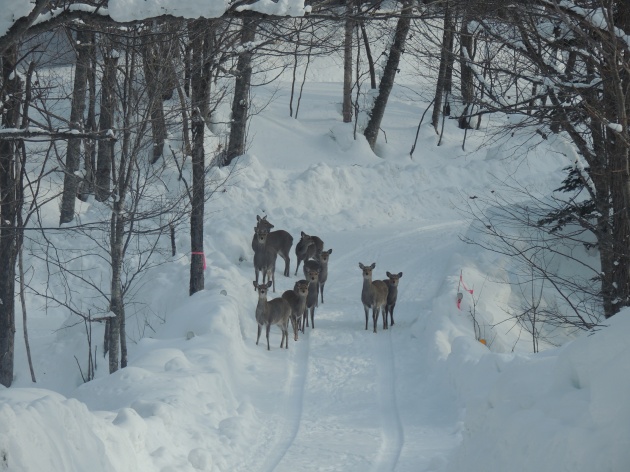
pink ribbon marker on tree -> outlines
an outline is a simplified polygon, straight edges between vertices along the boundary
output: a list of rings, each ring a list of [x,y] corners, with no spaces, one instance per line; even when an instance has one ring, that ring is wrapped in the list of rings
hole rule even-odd
[[[461,302],[463,298],[463,294],[459,291],[459,285],[463,286],[464,289],[472,295],[474,290],[472,289],[468,289],[465,284],[463,280],[462,273],[462,271],[460,271],[460,277],[458,287],[457,300],[456,305],[457,303],[457,308],[461,310]]]
[[[201,255],[203,258],[203,269],[205,272],[207,265],[206,267],[206,262],[205,253],[203,252],[191,252],[192,255]]]

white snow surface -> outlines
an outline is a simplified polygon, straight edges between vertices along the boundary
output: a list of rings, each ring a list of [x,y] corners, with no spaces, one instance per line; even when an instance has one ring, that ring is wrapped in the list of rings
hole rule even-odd
[[[83,325],[56,330],[65,320],[65,313],[32,309],[29,314],[37,384],[30,382],[21,336],[16,336],[17,365],[14,386],[0,389],[0,470],[21,471],[319,471],[625,471],[630,466],[630,404],[630,312],[622,311],[605,329],[535,355],[529,352],[530,338],[505,324],[489,327],[504,318],[512,292],[508,285],[491,282],[510,269],[510,261],[465,244],[459,238],[468,232],[471,216],[459,210],[470,197],[491,193],[500,177],[510,175],[529,188],[552,189],[568,159],[545,150],[518,154],[520,135],[483,147],[484,132],[469,132],[466,152],[461,151],[462,133],[449,120],[441,147],[431,126],[423,125],[413,160],[408,155],[422,107],[409,101],[406,90],[396,88],[383,123],[388,143],[381,137],[375,155],[362,137],[352,140],[352,125],[340,122],[341,83],[307,83],[298,120],[288,117],[288,83],[279,90],[274,101],[252,120],[250,151],[235,163],[235,176],[209,207],[205,230],[206,290],[188,297],[187,235],[180,235],[175,260],[152,271],[149,284],[139,293],[164,319],[130,345],[129,366],[109,376],[105,359],[98,357],[97,379],[83,385],[74,356],[85,366],[87,347]],[[276,228],[290,231],[296,244],[301,231],[319,235],[332,252],[324,302],[315,311],[315,326],[280,350],[280,329],[271,329],[271,352],[257,342],[251,240],[256,215],[266,215]],[[402,272],[394,327],[365,330],[359,263],[376,263],[377,278],[387,272]],[[475,339],[469,312],[473,302],[493,342],[486,347]],[[293,256],[288,279],[282,275],[283,263],[278,261],[276,297],[298,280]],[[461,311],[456,308],[459,275],[474,295],[465,293]],[[256,99],[264,102],[271,91],[257,87]]]
[[[508,176],[542,195],[555,188],[574,157],[565,155],[566,143],[552,141],[527,152],[530,134],[523,132],[498,141],[488,142],[485,120],[480,131],[469,131],[462,151],[463,132],[447,119],[442,145],[428,123],[422,126],[413,160],[408,156],[425,103],[415,102],[408,87],[395,87],[387,111],[375,155],[361,136],[352,140],[352,124],[342,124],[340,110],[342,83],[331,81],[306,83],[298,120],[288,116],[290,83],[255,88],[254,100],[264,104],[272,94],[276,98],[251,120],[249,152],[234,164],[234,175],[208,206],[205,230],[205,290],[188,297],[189,243],[186,233],[178,234],[178,255],[170,262],[152,270],[136,297],[148,303],[157,315],[143,334],[129,341],[129,366],[109,376],[106,358],[97,355],[96,380],[83,384],[77,363],[86,371],[87,344],[84,326],[65,312],[29,299],[29,330],[37,383],[31,383],[19,319],[14,386],[0,389],[0,471],[27,472],[313,471],[624,472],[630,469],[630,310],[621,311],[605,328],[533,355],[528,334],[504,319],[519,293],[502,283],[513,261],[462,242],[461,236],[470,235],[471,215],[465,212],[469,198],[488,196]],[[296,245],[301,231],[320,236],[332,251],[324,301],[315,311],[315,326],[280,350],[280,329],[272,327],[270,352],[263,338],[257,346],[251,238],[257,215],[266,215],[276,228],[290,231]],[[360,263],[376,263],[375,276],[384,279],[386,271],[402,273],[393,327],[365,330]],[[275,297],[298,281],[292,256],[289,278],[282,276],[283,262],[278,261]],[[487,347],[475,339],[470,313],[474,307],[487,338]],[[455,305],[460,276],[473,295],[465,292],[461,310]],[[102,340],[102,327],[95,326],[94,340]]]

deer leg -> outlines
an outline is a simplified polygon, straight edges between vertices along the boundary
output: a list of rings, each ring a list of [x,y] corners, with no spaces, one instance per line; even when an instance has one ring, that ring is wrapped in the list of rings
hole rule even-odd
[[[324,302],[324,294],[323,296],[324,290],[324,284],[321,284],[320,287],[321,301],[323,305]]]
[[[395,305],[392,305],[390,309],[390,324],[392,327],[395,323],[394,324],[394,319],[393,315],[394,313],[394,309]]]
[[[386,330],[388,329],[388,311],[387,307],[385,307],[381,310],[383,310],[383,329]]]
[[[256,345],[260,344],[259,343],[259,339],[261,334],[262,328],[260,324],[258,325],[257,338]]]
[[[368,330],[368,314],[369,310],[367,306],[364,305],[365,317],[365,330]]]
[[[309,309],[307,306],[305,309],[304,316],[306,324],[306,327],[309,327],[309,319],[308,317],[309,313]]]
[[[266,327],[266,336],[267,340],[268,350],[270,350],[269,338],[270,330],[270,324],[267,324]]]
[[[376,307],[374,307],[373,310],[373,332],[376,333],[377,333],[377,325],[379,313],[379,309]]]
[[[311,307],[311,326],[313,330],[314,328],[314,316],[315,306]]]
[[[289,277],[290,275],[290,257],[286,254],[279,253],[280,256],[284,259],[285,263],[284,276]]]

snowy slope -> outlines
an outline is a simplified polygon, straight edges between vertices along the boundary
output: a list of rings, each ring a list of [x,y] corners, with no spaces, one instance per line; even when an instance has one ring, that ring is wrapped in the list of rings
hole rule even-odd
[[[97,379],[83,385],[73,355],[84,362],[86,349],[83,325],[54,331],[64,320],[65,313],[35,311],[30,315],[37,384],[31,384],[20,337],[16,337],[18,362],[14,387],[0,390],[0,470],[21,471],[316,471],[603,471],[622,472],[630,467],[627,432],[630,352],[626,343],[630,330],[627,311],[619,315],[611,327],[564,347],[533,356],[526,334],[489,325],[502,318],[514,292],[497,282],[511,262],[463,243],[459,236],[467,234],[471,218],[464,211],[468,197],[485,195],[508,175],[533,189],[554,189],[568,160],[542,149],[526,154],[517,152],[524,136],[482,147],[485,131],[470,133],[463,152],[461,132],[449,122],[441,147],[432,128],[423,125],[414,159],[408,156],[424,103],[413,103],[397,88],[383,125],[388,140],[381,139],[375,156],[362,138],[352,141],[352,126],[340,123],[340,83],[307,84],[298,121],[288,117],[288,85],[252,122],[250,151],[235,164],[237,171],[209,206],[205,232],[206,290],[188,298],[188,242],[185,232],[178,233],[178,256],[170,263],[155,269],[140,294],[159,316],[130,346],[129,367],[109,376],[105,360],[98,359]],[[270,351],[257,344],[251,238],[257,215],[266,215],[276,228],[290,231],[296,244],[301,231],[320,236],[332,251],[324,302],[316,310],[315,325],[285,350],[279,349],[281,331],[272,328]],[[359,263],[376,263],[375,273],[403,272],[393,328],[365,331]],[[475,340],[469,313],[472,298],[466,297],[460,311],[454,303],[460,275],[474,289],[480,314],[494,341],[488,348]],[[282,261],[277,268],[277,297],[298,279],[293,257],[289,279],[282,276]],[[264,103],[272,90],[258,87],[255,99]]]

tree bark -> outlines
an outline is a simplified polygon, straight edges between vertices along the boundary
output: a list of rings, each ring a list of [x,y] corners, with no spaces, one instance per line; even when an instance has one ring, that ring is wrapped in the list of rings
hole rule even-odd
[[[453,60],[454,60],[452,52],[454,35],[451,8],[448,0],[445,5],[442,47],[440,53],[440,63],[439,68],[431,123],[437,134],[439,126],[441,113],[447,114],[446,110],[442,111],[443,105],[445,109],[449,104],[443,104],[444,99],[451,91],[451,85],[449,69],[452,69]]]
[[[246,45],[254,41],[258,24],[260,20],[256,18],[244,18],[241,31],[241,45],[245,46],[244,51],[239,55],[232,108],[232,114],[230,136],[227,150],[223,166],[230,165],[233,160],[237,157],[244,154],[246,150],[246,143],[250,88],[251,84],[253,50]]]
[[[367,33],[364,22],[361,20],[360,25],[361,33],[368,62],[368,66],[370,78],[371,89],[375,90],[377,88],[376,79],[376,75],[374,63]]]
[[[354,0],[346,0],[346,15],[344,35],[344,72],[343,93],[342,112],[343,122],[348,123],[352,122],[353,113],[352,106],[352,100],[353,58],[352,49],[353,51],[353,34],[355,23],[351,17],[354,9]]]
[[[113,130],[116,101],[116,70],[118,62],[118,57],[104,57],[105,66],[102,80],[101,93],[101,103],[99,129],[103,131]],[[114,142],[106,140],[99,141],[97,156],[97,168],[95,174],[95,191],[96,199],[101,202],[106,201],[109,197],[111,193],[112,169],[114,154]]]
[[[210,85],[210,68],[205,53],[208,49],[204,44],[204,40],[207,39],[205,32],[208,26],[208,20],[196,20],[190,23],[189,28],[191,39],[191,101],[192,109],[191,118],[192,148],[192,169],[193,173],[191,211],[191,261],[189,295],[193,294],[204,289],[205,284],[204,273],[204,240],[205,184],[205,154],[204,145],[205,121],[208,111],[208,93]]]
[[[469,62],[474,59],[473,44],[473,37],[468,28],[468,24],[470,20],[468,7],[464,6],[465,10],[462,20],[460,32],[460,54],[461,86],[462,103],[463,105],[462,113],[459,118],[458,123],[460,129],[472,129],[470,124],[471,118],[469,115],[472,109],[474,100],[474,91],[473,72]]]
[[[14,366],[15,307],[15,285],[16,265],[18,250],[17,215],[18,207],[15,154],[17,141],[0,140],[0,384],[8,387],[12,385]],[[2,56],[2,85],[1,89],[2,103],[2,127],[7,128],[14,128],[19,125],[20,109],[20,95],[22,87],[20,76],[15,71],[18,55],[18,47],[14,46],[5,50]]]
[[[370,118],[364,134],[372,150],[374,149],[389,96],[393,87],[395,78],[410,28],[411,19],[410,14],[413,8],[413,2],[410,0],[404,0],[401,15],[398,20],[392,46],[391,46],[388,58],[379,87],[379,92],[372,109],[370,113]]]
[[[80,28],[76,34],[76,51],[77,55],[70,116],[70,128],[81,131],[84,129],[84,115],[86,104],[86,95],[89,65],[90,61],[90,34]],[[80,179],[77,174],[81,161],[81,138],[72,138],[68,140],[65,167],[64,183],[60,214],[60,225],[73,221],[75,214],[75,205]]]
[[[162,48],[157,48],[151,43],[149,38],[143,49],[143,63],[147,88],[147,93],[149,101],[153,147],[151,160],[151,164],[155,164],[163,155],[166,136],[166,126],[163,102],[163,95],[168,91],[166,86],[169,66],[164,65],[170,63],[169,57],[163,57],[160,50]]]
[[[97,63],[95,42],[96,44],[96,33],[89,32],[89,46],[88,50],[89,58],[89,68],[87,76],[88,82],[88,107],[85,128],[85,132],[96,132],[98,128],[96,122],[96,71]],[[90,195],[94,194],[94,186],[96,163],[96,141],[90,139],[84,141],[84,166],[85,174],[79,185],[78,198],[82,201],[87,201]]]

